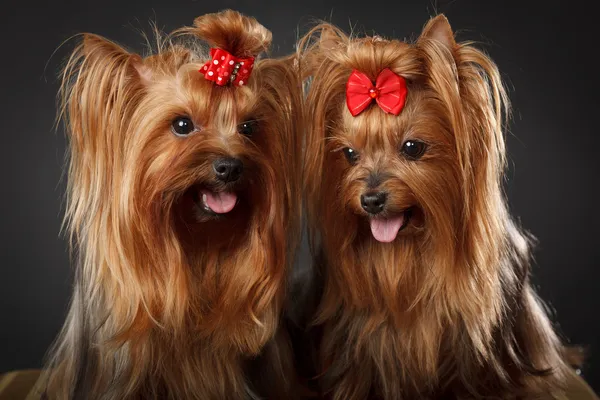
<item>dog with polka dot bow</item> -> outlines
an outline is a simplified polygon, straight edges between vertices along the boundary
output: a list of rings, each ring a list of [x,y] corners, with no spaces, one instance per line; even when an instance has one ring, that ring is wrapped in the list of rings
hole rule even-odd
[[[87,33],[68,60],[63,75],[61,116],[66,124],[70,147],[66,222],[77,258],[74,294],[66,322],[53,350],[41,387],[50,399],[201,399],[294,398],[291,388],[292,361],[279,325],[286,275],[299,235],[299,161],[302,93],[292,59],[271,59],[258,57],[270,47],[271,33],[254,19],[229,10],[196,18],[194,26],[181,29],[159,41],[158,51],[144,59],[101,37]]]

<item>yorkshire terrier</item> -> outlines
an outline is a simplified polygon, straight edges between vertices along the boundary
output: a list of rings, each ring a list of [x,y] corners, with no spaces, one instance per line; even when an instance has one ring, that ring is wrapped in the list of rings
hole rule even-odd
[[[313,322],[316,327],[319,387],[324,397],[337,400],[367,399],[516,398],[560,397],[569,368],[562,345],[529,281],[531,239],[510,217],[502,186],[506,153],[503,133],[509,104],[495,63],[470,43],[457,43],[447,19],[441,15],[430,20],[414,44],[377,37],[351,38],[330,24],[321,24],[306,35],[298,47],[309,87],[306,100],[307,128],[304,182],[311,242],[322,287]]]
[[[62,116],[67,129],[70,147],[66,222],[77,260],[73,298],[66,322],[53,350],[45,379],[46,395],[52,399],[207,399],[290,398],[291,358],[279,326],[288,266],[299,235],[300,139],[302,91],[293,59],[258,59],[258,55],[269,49],[272,34],[254,19],[229,10],[196,18],[193,27],[184,28],[159,41],[158,51],[144,58],[98,36],[86,34],[65,65],[60,95]],[[210,54],[201,46],[201,40],[212,46]]]

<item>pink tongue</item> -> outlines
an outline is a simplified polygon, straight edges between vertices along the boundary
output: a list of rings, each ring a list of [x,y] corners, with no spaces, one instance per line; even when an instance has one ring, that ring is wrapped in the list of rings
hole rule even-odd
[[[202,190],[202,195],[206,196],[205,201],[209,208],[214,212],[218,214],[222,214],[230,212],[236,205],[237,197],[234,193],[227,192],[223,192],[217,193],[210,191],[206,190]]]
[[[392,242],[396,237],[398,232],[402,225],[404,221],[404,212],[400,216],[392,218],[386,219],[371,219],[370,224],[371,230],[373,235],[376,240],[380,242],[387,243]]]

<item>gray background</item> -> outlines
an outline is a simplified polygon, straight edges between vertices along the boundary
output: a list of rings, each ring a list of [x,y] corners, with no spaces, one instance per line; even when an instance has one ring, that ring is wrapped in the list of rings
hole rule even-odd
[[[292,51],[298,30],[303,33],[314,18],[325,18],[348,30],[351,25],[362,31],[401,38],[414,37],[431,14],[445,12],[461,40],[478,40],[497,62],[509,86],[515,111],[508,143],[511,166],[507,178],[507,192],[512,211],[539,240],[533,277],[541,295],[555,311],[559,331],[573,343],[589,346],[590,356],[584,375],[600,391],[599,255],[598,230],[598,147],[600,134],[596,126],[598,114],[598,71],[590,49],[598,47],[592,2],[455,0],[451,1],[368,1],[334,0],[274,1],[191,0],[3,1],[0,7],[0,83],[0,108],[2,127],[0,138],[1,209],[0,326],[0,373],[11,369],[40,367],[44,353],[61,326],[70,293],[71,273],[65,241],[59,236],[65,184],[61,177],[65,147],[63,131],[55,133],[52,128],[55,113],[56,75],[70,45],[51,56],[58,45],[73,34],[86,31],[101,34],[136,50],[142,50],[142,40],[136,29],[148,29],[148,20],[153,19],[166,31],[192,23],[195,16],[229,7],[254,16],[273,32],[275,56]]]

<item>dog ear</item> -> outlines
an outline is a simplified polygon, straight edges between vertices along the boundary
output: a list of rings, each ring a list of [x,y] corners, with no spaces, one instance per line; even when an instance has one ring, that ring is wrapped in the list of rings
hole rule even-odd
[[[332,25],[328,24],[323,24],[319,40],[319,46],[321,51],[328,52],[333,50],[338,49],[342,46],[347,43],[347,37],[337,28]]]
[[[300,63],[300,68],[303,80],[313,76],[314,71],[324,60],[343,57],[349,43],[349,38],[343,31],[331,24],[326,22],[322,22],[314,27],[301,38],[296,45],[297,51],[297,58]]]
[[[144,92],[144,82],[152,78],[140,56],[129,52],[113,42],[93,34],[84,34],[81,41],[69,57],[61,75],[62,82],[59,94],[60,102],[59,119],[65,122],[73,154],[79,151],[94,151],[93,157],[100,157],[109,152],[106,146],[113,148],[124,134],[124,121],[130,116],[138,99]],[[73,160],[81,160],[74,155]],[[79,170],[86,170],[86,166]]]
[[[112,55],[125,55],[130,54],[124,48],[111,41],[95,34],[85,33],[83,36],[83,53],[86,58],[96,60],[102,58],[110,57]]]
[[[92,64],[105,62],[109,60],[122,59],[130,59],[130,64],[132,68],[129,72],[132,78],[136,79],[139,78],[142,83],[146,84],[150,82],[152,78],[152,73],[151,68],[147,66],[141,56],[129,52],[117,44],[100,36],[92,34],[83,34],[82,52],[87,62]]]
[[[429,20],[425,26],[419,38],[419,42],[426,40],[430,40],[438,42],[446,48],[450,50],[454,49],[456,45],[454,34],[447,18],[442,14],[441,14]]]

